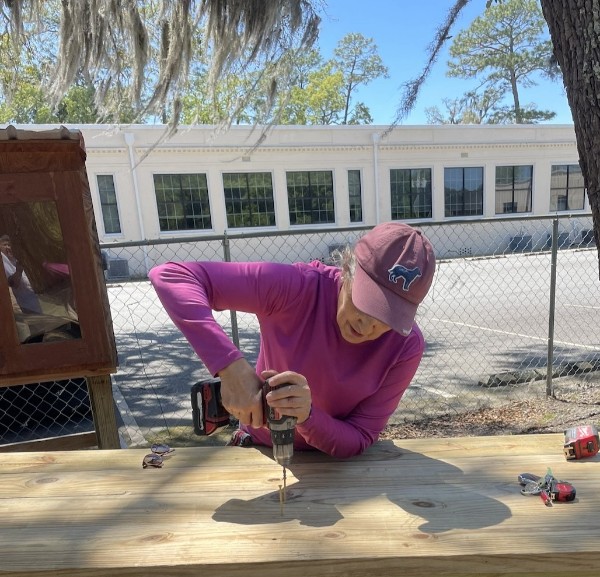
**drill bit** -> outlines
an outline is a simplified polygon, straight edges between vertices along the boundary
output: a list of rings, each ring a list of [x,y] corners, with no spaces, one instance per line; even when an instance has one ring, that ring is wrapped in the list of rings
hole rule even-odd
[[[282,485],[279,485],[279,495],[280,513],[283,518],[284,513],[283,509],[284,505],[284,501]]]
[[[286,480],[286,469],[285,465],[282,467],[283,471],[283,485],[279,485],[279,495],[280,511],[282,517],[284,514],[284,506],[286,502],[287,481]]]
[[[286,502],[287,491],[286,472],[286,468],[287,467],[283,466],[283,501]]]

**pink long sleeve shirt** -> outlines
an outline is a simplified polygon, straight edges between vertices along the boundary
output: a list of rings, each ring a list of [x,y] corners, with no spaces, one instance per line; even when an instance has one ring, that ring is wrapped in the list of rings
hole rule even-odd
[[[288,370],[304,375],[311,389],[312,409],[310,417],[296,427],[295,449],[317,449],[341,459],[359,454],[376,441],[415,374],[424,351],[424,339],[416,323],[408,337],[390,330],[375,340],[357,344],[349,343],[342,338],[336,319],[338,297],[341,286],[340,269],[315,262],[308,264],[193,262],[162,264],[151,270],[149,277],[166,311],[213,375],[243,356],[213,317],[212,310],[234,310],[254,313],[259,321],[261,341],[256,368],[257,373],[269,369],[281,372]],[[269,430],[245,427],[257,444],[271,445]]]

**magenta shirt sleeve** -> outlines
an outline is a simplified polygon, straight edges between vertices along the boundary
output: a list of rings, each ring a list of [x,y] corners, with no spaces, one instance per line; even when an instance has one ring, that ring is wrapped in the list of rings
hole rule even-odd
[[[243,357],[242,352],[237,349],[229,337],[213,317],[212,310],[223,310],[221,284],[218,279],[224,276],[215,271],[216,283],[207,273],[204,263],[175,263],[171,262],[154,267],[149,274],[149,278],[156,291],[158,296],[166,311],[211,373],[215,375],[234,361]],[[235,287],[244,291],[242,276],[236,275]]]

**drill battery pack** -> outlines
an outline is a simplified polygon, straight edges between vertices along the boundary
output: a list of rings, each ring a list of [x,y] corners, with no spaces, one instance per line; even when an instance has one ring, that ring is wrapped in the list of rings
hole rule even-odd
[[[219,428],[228,425],[230,421],[230,415],[223,406],[221,400],[221,383],[219,378],[213,378],[200,381],[194,384],[191,389],[192,416],[195,435],[206,436],[211,434]]]

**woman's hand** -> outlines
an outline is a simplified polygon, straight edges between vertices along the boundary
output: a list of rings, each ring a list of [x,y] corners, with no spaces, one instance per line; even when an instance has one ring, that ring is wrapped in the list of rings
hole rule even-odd
[[[231,415],[239,420],[243,424],[258,428],[264,425],[262,394],[262,383],[252,366],[244,359],[238,359],[217,373],[221,381],[221,397],[223,405]]]
[[[290,371],[279,373],[272,371],[264,371],[260,374],[268,383],[272,389],[266,396],[266,401],[268,405],[276,410],[277,419],[284,415],[297,417],[297,423],[300,424],[306,420],[310,415],[312,403],[311,392],[306,379],[303,375]],[[281,385],[285,385],[279,388],[274,388]]]

